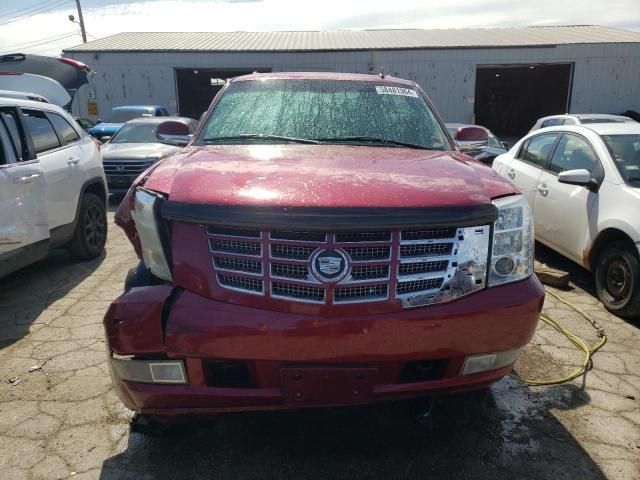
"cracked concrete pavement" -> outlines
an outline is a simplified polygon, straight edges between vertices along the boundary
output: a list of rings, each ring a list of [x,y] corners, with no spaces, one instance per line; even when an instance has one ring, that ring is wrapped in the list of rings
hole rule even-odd
[[[609,341],[595,357],[593,370],[584,377],[560,386],[529,387],[509,377],[495,384],[489,395],[454,396],[436,400],[430,416],[420,423],[414,420],[424,406],[417,402],[400,402],[357,408],[238,414],[179,422],[157,438],[129,432],[130,413],[121,405],[110,386],[101,321],[110,301],[121,293],[125,273],[135,262],[133,251],[121,231],[111,225],[106,256],[89,263],[74,263],[65,252],[56,252],[44,261],[0,281],[0,479],[149,479],[204,478],[235,479],[270,478],[321,479],[461,478],[640,479],[640,324],[622,320],[607,313],[592,294],[589,275],[571,266],[574,289],[560,294],[592,315],[606,330]],[[582,356],[562,336],[541,322],[536,335],[516,366],[519,374],[529,378],[557,378],[579,364]],[[548,296],[544,310],[591,344],[598,339],[589,325],[563,304]],[[541,252],[555,262],[563,261],[549,252]]]

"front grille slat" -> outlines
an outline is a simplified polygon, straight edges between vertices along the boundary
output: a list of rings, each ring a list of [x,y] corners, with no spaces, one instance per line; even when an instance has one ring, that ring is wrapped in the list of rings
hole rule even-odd
[[[348,247],[344,249],[350,257],[352,261],[356,262],[371,261],[390,260],[390,256],[391,248],[388,246],[380,246],[372,247],[368,246],[366,247]]]
[[[272,296],[290,298],[317,303],[323,303],[325,299],[325,289],[321,287],[301,286],[303,285],[292,284],[281,282],[272,282],[271,289]]]
[[[400,245],[400,258],[423,257],[440,256],[449,255],[452,251],[453,247],[453,243],[431,243],[427,244],[420,244]]]
[[[315,247],[281,244],[271,244],[271,256],[274,258],[298,260],[308,260],[315,249]]]
[[[259,243],[238,240],[216,239],[209,239],[210,252],[215,252],[254,256],[261,256],[261,244]]]
[[[334,303],[340,303],[359,302],[364,300],[373,301],[379,301],[387,298],[388,286],[386,283],[381,285],[375,285],[355,286],[343,287],[337,288],[334,292]]]
[[[230,225],[204,225],[204,232],[209,245],[215,277],[221,288],[293,302],[336,305],[390,301],[397,302],[405,308],[447,301],[485,287],[486,265],[480,264],[480,270],[469,270],[469,252],[486,248],[488,255],[490,226],[456,228],[442,227],[425,227],[396,231],[391,230],[342,232],[298,230],[263,230]],[[338,254],[316,260],[314,256],[324,249],[337,251],[347,262],[345,274],[337,274],[334,284],[323,275],[335,267]]]
[[[126,174],[128,175],[141,173],[154,163],[154,161],[133,162],[127,161],[112,161],[106,160],[102,162],[105,173],[112,174]]]
[[[219,284],[228,288],[255,293],[263,293],[263,280],[259,279],[219,273],[217,277]]]

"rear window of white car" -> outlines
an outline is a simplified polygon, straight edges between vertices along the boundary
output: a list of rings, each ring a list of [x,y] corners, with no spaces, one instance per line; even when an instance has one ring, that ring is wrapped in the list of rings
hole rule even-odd
[[[80,137],[76,130],[71,126],[69,122],[59,115],[54,113],[49,113],[48,116],[51,121],[53,125],[55,130],[60,138],[65,144],[70,143],[77,141]]]

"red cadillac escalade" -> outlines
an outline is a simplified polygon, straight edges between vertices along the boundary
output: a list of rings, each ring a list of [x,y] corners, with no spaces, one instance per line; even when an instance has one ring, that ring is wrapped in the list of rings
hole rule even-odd
[[[110,370],[117,392],[126,406],[143,414],[166,415],[355,404],[484,388],[507,374],[536,327],[545,293],[533,273],[533,229],[530,208],[516,189],[489,168],[458,151],[430,101],[417,83],[387,76],[326,73],[266,73],[233,78],[215,98],[196,135],[188,140],[179,125],[168,122],[157,131],[163,141],[188,144],[182,152],[154,165],[136,180],[116,213],[116,223],[123,228],[142,262],[127,277],[124,294],[114,301],[105,317]]]

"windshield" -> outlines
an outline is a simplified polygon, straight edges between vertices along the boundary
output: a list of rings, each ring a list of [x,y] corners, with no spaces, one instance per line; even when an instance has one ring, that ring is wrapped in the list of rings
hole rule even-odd
[[[448,148],[448,143],[440,126],[426,101],[413,89],[384,86],[369,82],[330,80],[277,80],[233,82],[220,99],[203,130],[200,141],[204,143],[285,143],[288,137],[293,141],[318,140],[322,143],[345,143],[362,145],[393,146],[404,144],[439,150]],[[263,138],[267,136],[281,138]]]
[[[140,109],[121,109],[117,110],[115,109],[110,112],[106,119],[104,123],[125,123],[130,120],[144,116],[151,116],[152,112],[148,110]]]
[[[158,124],[126,124],[111,138],[110,143],[158,143],[158,140],[155,135]]]
[[[613,158],[618,169],[626,182],[633,186],[640,187],[640,134],[623,134],[621,135],[604,135],[602,136]]]

